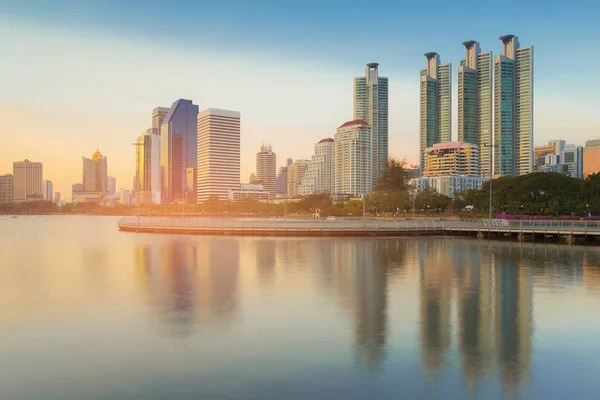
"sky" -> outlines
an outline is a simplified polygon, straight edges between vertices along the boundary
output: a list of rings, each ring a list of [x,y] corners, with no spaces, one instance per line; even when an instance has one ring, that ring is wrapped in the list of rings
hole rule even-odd
[[[279,166],[288,158],[310,160],[316,141],[334,135],[337,127],[352,118],[352,77],[363,75],[367,62],[379,62],[380,75],[389,77],[389,153],[415,164],[418,160],[419,126],[419,69],[425,66],[424,52],[437,51],[443,63],[453,63],[453,139],[457,137],[456,121],[457,111],[456,86],[458,65],[464,54],[463,40],[479,40],[482,51],[501,52],[499,35],[516,34],[522,46],[534,45],[534,139],[537,146],[557,137],[582,146],[585,140],[600,138],[600,83],[598,42],[600,38],[600,1],[517,1],[489,2],[477,1],[379,2],[294,0],[278,1],[225,0],[215,1],[65,1],[0,0],[0,174],[12,173],[12,162],[25,159],[44,162],[44,179],[52,180],[64,199],[70,200],[71,184],[81,182],[82,156],[90,157],[97,147],[108,159],[108,174],[117,178],[117,188],[131,189],[135,170],[135,139],[151,125],[151,110],[158,106],[168,107],[179,98],[190,99],[201,108],[231,109],[241,112],[242,183],[255,168],[255,155],[262,143],[271,143]]]

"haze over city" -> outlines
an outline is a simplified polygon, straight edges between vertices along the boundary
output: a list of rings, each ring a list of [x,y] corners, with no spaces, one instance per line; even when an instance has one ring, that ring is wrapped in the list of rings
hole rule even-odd
[[[255,167],[255,155],[263,142],[271,144],[281,166],[286,158],[309,158],[318,139],[332,137],[338,125],[352,118],[352,78],[362,74],[366,62],[378,61],[381,75],[389,77],[389,154],[418,163],[419,131],[419,97],[418,70],[425,65],[424,51],[437,51],[443,61],[457,66],[464,53],[463,41],[470,39],[480,41],[482,49],[500,53],[499,35],[515,32],[523,43],[535,45],[535,146],[560,137],[576,144],[598,137],[600,122],[591,100],[600,88],[597,74],[580,71],[581,67],[598,63],[600,55],[589,51],[599,34],[596,22],[599,5],[594,2],[503,3],[502,8],[516,10],[510,19],[496,7],[479,3],[408,5],[380,3],[375,11],[367,11],[358,3],[285,2],[223,2],[201,5],[174,2],[168,7],[158,2],[129,2],[125,4],[60,2],[56,3],[8,1],[0,5],[0,40],[5,56],[0,67],[3,145],[0,149],[0,171],[11,171],[13,161],[27,159],[44,162],[44,177],[54,181],[54,189],[68,196],[71,185],[81,179],[81,156],[90,157],[97,147],[109,160],[109,174],[116,177],[118,187],[131,187],[135,170],[133,140],[147,128],[150,112],[155,106],[170,106],[177,98],[189,98],[202,109],[213,107],[236,110],[241,113],[241,177],[244,182]],[[453,139],[456,139],[456,119],[453,115]],[[468,9],[468,23],[459,23],[465,16]],[[359,27],[371,25],[367,34]],[[573,64],[585,55],[585,63]]]

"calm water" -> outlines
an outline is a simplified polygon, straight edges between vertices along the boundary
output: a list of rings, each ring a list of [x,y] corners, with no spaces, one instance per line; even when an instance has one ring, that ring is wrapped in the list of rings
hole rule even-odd
[[[398,399],[598,399],[600,368],[600,248],[524,244],[467,239],[437,238],[318,239],[169,236],[117,232],[115,217],[0,217],[0,399]]]

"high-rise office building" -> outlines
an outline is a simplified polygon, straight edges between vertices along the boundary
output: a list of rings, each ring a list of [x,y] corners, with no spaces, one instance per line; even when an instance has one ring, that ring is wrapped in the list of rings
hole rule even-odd
[[[147,133],[138,137],[137,142],[136,167],[136,181],[134,186],[136,199],[140,205],[147,204],[161,204],[160,169],[160,135]]]
[[[256,178],[263,183],[264,189],[270,193],[274,198],[276,190],[276,155],[272,150],[271,144],[267,145],[263,144],[260,150],[256,155]]]
[[[584,175],[583,170],[583,147],[571,144],[567,144],[564,148],[561,163],[563,164],[564,172],[569,175],[575,178],[583,179]]]
[[[166,203],[181,202],[186,194],[191,188],[187,188],[187,168],[197,167],[198,106],[193,104],[191,100],[179,99],[173,103],[160,128],[160,169],[161,191],[161,202]],[[160,115],[156,117],[158,123]],[[154,123],[154,112],[153,114],[153,125]]]
[[[372,189],[372,175],[370,169],[372,164],[370,158],[372,153],[370,147],[370,126],[365,120],[353,120],[343,124],[338,128],[334,137],[333,158],[332,162],[333,170],[332,193],[339,194],[361,195],[370,193]]]
[[[13,175],[9,174],[0,175],[0,203],[9,202],[13,202]]]
[[[287,182],[287,196],[291,197],[295,196],[299,194],[299,187],[308,167],[309,160],[296,160],[292,165],[288,167]]]
[[[600,138],[595,140],[590,140],[585,142],[585,147],[583,150],[583,172],[584,178],[588,176],[595,173],[600,173]]]
[[[388,78],[378,76],[378,63],[368,63],[366,67],[365,77],[358,77],[354,78],[354,120],[365,120],[370,127],[370,135],[371,164],[370,168],[371,174],[371,182],[377,182],[379,178],[387,168],[388,158]]]
[[[18,202],[33,200],[40,200],[44,198],[43,181],[43,164],[40,162],[31,162],[26,159],[21,162],[13,162],[13,201]]]
[[[107,195],[112,196],[116,196],[116,178],[111,176],[108,176],[107,179]]]
[[[491,52],[481,52],[478,41],[470,41],[462,42],[466,49],[466,55],[458,70],[458,141],[479,145],[480,152],[480,176],[490,176],[489,166],[491,149],[493,145],[492,141],[493,101],[493,57]]]
[[[215,196],[221,200],[228,200],[229,190],[238,190],[240,186],[240,112],[217,109],[207,109],[198,114],[197,130],[198,134],[197,157],[198,161],[197,168],[197,199],[199,203]]]
[[[82,169],[83,173],[82,176],[83,192],[92,192],[105,193],[107,190],[107,158],[100,153],[97,148],[91,159],[82,156]]]
[[[438,54],[434,52],[424,53],[427,60],[426,68],[420,70],[420,163],[421,173],[423,172],[425,163],[424,156],[425,149],[438,143],[451,141],[452,113],[452,94],[451,92],[452,64],[440,64],[440,59]]]
[[[170,110],[168,107],[157,107],[153,109],[152,116],[152,126],[148,129],[146,133],[154,134],[159,135],[161,134],[161,128],[164,121]]]
[[[517,36],[512,35],[505,35],[499,38],[502,42],[502,54],[495,57],[494,76],[494,139],[495,143],[494,152],[494,175],[507,176],[523,175],[533,171],[533,50],[532,46],[520,48]]]
[[[60,203],[61,201],[61,192],[55,192],[54,195],[54,202],[56,203]]]
[[[315,152],[308,164],[307,170],[303,178],[299,188],[299,194],[326,193],[331,193],[332,185],[332,158],[334,143],[333,138],[324,138],[315,145]]]
[[[53,185],[52,181],[46,180],[43,181],[44,196],[44,200],[47,201],[53,201]]]

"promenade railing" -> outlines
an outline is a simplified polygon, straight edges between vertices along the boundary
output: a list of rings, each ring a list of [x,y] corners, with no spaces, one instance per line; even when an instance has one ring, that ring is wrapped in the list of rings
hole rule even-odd
[[[224,218],[202,217],[164,216],[131,216],[122,218],[119,222],[119,226],[126,229],[184,231],[212,232],[223,231],[246,233],[250,234],[254,231],[291,232],[390,232],[409,231],[428,232],[442,232],[448,230],[483,230],[504,232],[513,231],[561,232],[567,233],[574,232],[588,232],[595,233],[600,232],[600,221],[561,221],[529,220],[475,219],[400,219],[378,220],[340,219],[331,220],[323,219],[265,218]]]

